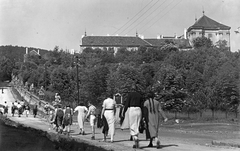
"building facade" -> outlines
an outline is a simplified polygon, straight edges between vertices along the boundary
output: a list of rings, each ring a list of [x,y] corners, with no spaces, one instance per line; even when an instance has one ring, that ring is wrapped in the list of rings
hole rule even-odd
[[[193,45],[193,40],[198,37],[202,37],[203,36],[208,38],[211,39],[212,42],[215,46],[217,42],[220,41],[226,40],[227,42],[227,47],[230,47],[230,31],[231,27],[224,25],[208,17],[203,13],[203,15],[200,19],[196,20],[194,24],[187,29],[187,38],[188,38],[191,45]]]
[[[114,50],[114,54],[115,53],[117,52],[119,48],[125,48],[130,51],[131,50],[136,50],[140,47],[154,48],[162,46],[166,40],[170,40],[174,43],[175,43],[178,48],[180,49],[184,48],[183,49],[187,47],[187,49],[191,47],[187,39],[180,38],[175,36],[173,37],[159,37],[150,39],[144,39],[139,37],[137,33],[136,36],[87,36],[85,32],[85,37],[84,35],[82,39],[82,43],[80,46],[80,53],[86,48],[94,48],[92,49],[98,48],[103,50],[104,49],[108,49],[110,48]]]

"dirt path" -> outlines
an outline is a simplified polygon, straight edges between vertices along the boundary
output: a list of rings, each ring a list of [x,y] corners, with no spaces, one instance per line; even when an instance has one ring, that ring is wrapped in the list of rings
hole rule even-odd
[[[213,131],[210,134],[210,130],[213,130],[216,125],[211,126],[214,128],[204,131],[202,130],[204,125],[194,125],[187,127],[190,125],[182,125],[181,129],[179,125],[163,125],[160,129],[160,134],[159,134],[161,142],[162,147],[161,151],[240,151],[240,148],[234,148],[226,146],[215,146],[211,145],[212,140],[215,140],[227,138],[233,138],[239,139],[239,133],[230,133],[228,134],[224,133],[220,133]],[[85,139],[94,144],[104,146],[110,146],[110,148],[120,148],[121,146],[125,146],[131,149],[134,142],[129,141],[129,131],[127,130],[122,131],[117,126],[115,138],[115,143],[104,143],[99,141],[102,140],[103,136],[101,133],[101,129],[96,129],[96,140],[90,140],[91,135],[90,133],[91,129],[90,128],[89,123],[86,123],[85,128],[87,135],[79,135],[78,126],[75,124],[72,126],[71,137],[80,138]],[[16,121],[20,123],[37,129],[41,129],[45,131],[54,132],[53,130],[49,130],[49,126],[45,119],[37,118],[33,118],[31,114],[29,118],[24,116],[20,117],[13,117],[9,116],[10,120]],[[4,101],[8,101],[9,106],[14,99],[10,91],[5,89],[4,94],[0,94],[0,103],[1,105]],[[140,138],[140,144],[141,150],[147,150],[151,151],[154,150],[158,150],[155,148],[147,148],[148,143],[145,139],[145,135],[141,133]],[[231,129],[233,125],[223,125],[227,128]],[[209,125],[205,126],[209,128]]]

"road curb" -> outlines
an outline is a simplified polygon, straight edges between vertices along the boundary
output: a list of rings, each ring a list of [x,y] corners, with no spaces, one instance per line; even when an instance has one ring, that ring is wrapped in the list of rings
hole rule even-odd
[[[237,144],[237,140],[213,140],[212,143],[212,145],[222,146],[226,146],[240,148],[240,141],[239,139]]]

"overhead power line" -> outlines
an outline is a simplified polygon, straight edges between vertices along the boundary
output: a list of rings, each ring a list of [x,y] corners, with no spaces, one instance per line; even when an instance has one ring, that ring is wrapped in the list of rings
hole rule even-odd
[[[161,13],[164,13],[165,10],[167,10],[168,7],[173,3],[174,3],[175,0],[173,0],[165,7],[164,8],[164,9],[163,9],[152,18],[151,19],[152,22],[157,16],[158,18]],[[142,26],[139,30],[140,32],[141,30],[142,29],[148,25],[150,24],[150,22],[147,22],[143,25]]]
[[[141,33],[143,33],[148,29],[150,28],[155,24],[163,17],[169,12],[177,6],[182,0],[181,0],[177,3],[169,10],[164,14],[157,20],[147,28]]]
[[[160,1],[156,1],[152,6],[145,11],[144,12],[143,14],[133,21],[133,23],[132,23],[128,26],[125,28],[124,29],[122,32],[119,33],[123,33],[125,31],[138,20],[146,13]]]
[[[120,30],[126,25],[134,18],[139,14],[149,5],[150,5],[150,2],[151,4],[153,0],[151,0],[147,5],[146,4],[144,8],[143,8],[129,20],[116,31],[111,35],[114,35],[115,34]]]
[[[163,2],[155,9],[148,15],[144,18],[135,26],[129,30],[128,30],[127,34],[128,33],[134,29],[136,29],[137,26],[141,25],[141,24],[144,20],[145,22],[147,18],[151,15],[157,10],[159,10],[159,8],[168,0],[166,0]]]

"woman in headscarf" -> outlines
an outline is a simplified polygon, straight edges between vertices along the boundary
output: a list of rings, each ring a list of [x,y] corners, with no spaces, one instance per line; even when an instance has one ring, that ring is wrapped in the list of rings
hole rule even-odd
[[[102,107],[103,107],[101,115],[101,119],[103,119],[103,115],[105,117],[108,124],[109,130],[108,128],[108,133],[109,133],[111,138],[111,142],[115,141],[114,140],[115,128],[115,121],[116,105],[116,101],[109,97],[108,98],[104,100]],[[106,133],[105,131],[104,137],[104,141],[106,141]]]
[[[88,111],[87,107],[83,105],[85,104],[82,102],[78,105],[80,106],[78,106],[74,109],[74,113],[77,112],[78,112],[78,122],[80,131],[79,134],[85,135],[84,128],[84,122],[86,118],[86,114]]]
[[[149,92],[146,97],[146,101],[144,103],[143,116],[145,121],[147,125],[146,136],[148,138],[150,138],[150,142],[148,146],[149,147],[153,147],[153,144],[152,144],[154,137],[155,139],[157,149],[158,148],[160,148],[160,142],[158,136],[158,131],[160,123],[159,117],[160,115],[161,114],[164,119],[164,123],[165,122],[168,120],[166,116],[161,107],[161,105],[158,101],[154,99],[155,97],[154,93],[153,92]]]

